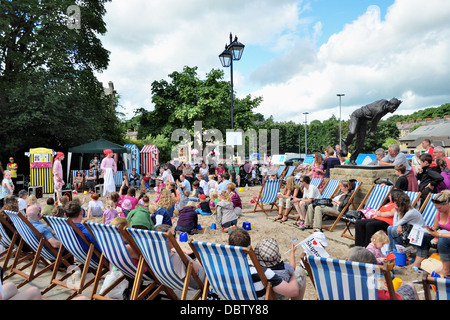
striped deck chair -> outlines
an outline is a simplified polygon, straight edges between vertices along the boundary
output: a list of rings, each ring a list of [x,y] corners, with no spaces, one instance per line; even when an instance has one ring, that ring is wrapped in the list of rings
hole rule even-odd
[[[86,226],[95,237],[101,249],[102,253],[99,264],[101,265],[107,261],[124,275],[112,284],[101,293],[97,293],[97,289],[101,278],[101,274],[97,272],[91,296],[91,299],[102,300],[109,299],[105,296],[125,279],[133,283],[130,300],[140,300],[145,296],[156,286],[156,282],[148,286],[145,290],[141,290],[142,281],[154,281],[151,277],[144,272],[144,268],[148,267],[143,260],[139,260],[139,263],[135,263],[131,257],[127,247],[129,235],[124,229],[118,226],[91,222],[87,222]]]
[[[382,205],[387,198],[392,187],[392,186],[377,184],[373,184],[371,188],[361,203],[357,210],[365,209],[369,208],[378,210]],[[345,218],[345,216],[342,216],[341,219],[346,220],[347,224],[344,230],[341,235],[341,237],[345,237],[354,240],[355,238],[351,233],[350,228],[351,224],[355,224],[355,220]],[[351,235],[346,234],[347,230]]]
[[[430,193],[424,203],[421,207],[420,211],[425,221],[425,225],[432,226],[433,226],[436,217],[437,211],[436,207],[432,201],[436,194]]]
[[[430,291],[430,286],[434,286],[436,293],[436,300],[450,300],[450,280],[444,278],[432,277],[428,274],[424,272],[422,282],[424,290],[425,300],[433,300]]]
[[[90,272],[95,275],[98,270],[102,276],[109,271],[109,266],[106,261],[100,266],[99,261],[101,254],[94,248],[94,244],[89,241],[78,227],[70,219],[51,216],[43,217],[55,232],[62,245],[58,253],[56,264],[58,266],[65,249],[80,263],[77,267],[81,270],[81,274],[75,285],[66,280],[71,276],[71,273],[66,273],[61,279],[56,279],[56,272],[53,273],[50,282],[50,286],[43,290],[42,294],[46,293],[56,286],[60,286],[75,291],[65,300],[70,300],[79,294],[80,294],[94,282],[95,277],[92,277],[88,282],[86,279],[89,271]],[[87,253],[81,244],[79,239],[85,243],[89,249],[88,249]]]
[[[36,229],[20,212],[6,211],[3,211],[7,214],[19,234],[21,238],[17,251],[17,252],[21,252],[25,242],[34,252],[34,256],[33,260],[20,267],[19,264],[21,261],[19,258],[20,255],[16,255],[11,268],[11,273],[19,275],[25,279],[24,281],[17,285],[17,289],[37,278],[46,272],[53,269],[56,266],[57,250],[51,246],[47,240]],[[67,255],[61,258],[61,262],[69,268],[70,264],[67,260]],[[39,263],[43,264],[44,266],[41,270],[37,271]],[[24,270],[31,266],[31,269],[24,273]]]
[[[341,182],[341,180],[332,179],[328,179],[321,193],[322,198],[328,198],[328,199],[332,198],[334,194],[335,194],[339,187]]]
[[[378,278],[383,273],[387,285],[391,300],[395,300],[395,294],[390,273],[387,269],[377,265],[350,261],[326,258],[322,258],[308,255],[307,259],[309,266],[312,271],[312,275],[311,279],[315,288],[318,300],[378,300]]]
[[[354,206],[353,200],[356,195],[359,191],[360,188],[362,184],[362,182],[360,182],[356,181],[355,184],[354,189],[350,198],[346,205],[341,211],[338,216],[337,214],[336,216],[333,212],[328,212],[327,215],[330,215],[336,217],[336,218],[331,226],[323,225],[322,224],[322,228],[332,232],[342,217],[348,210],[350,206],[351,205],[354,211],[356,209],[355,204]]]
[[[5,249],[0,252],[0,261],[4,261],[1,267],[5,273],[9,268],[8,264],[9,264],[11,257],[15,256],[16,254],[23,255],[23,258],[20,259],[18,264],[27,259],[33,258],[33,254],[29,253],[24,253],[16,251],[17,247],[16,242],[19,238],[19,234],[14,228],[7,220],[7,219],[0,215],[0,243]],[[6,280],[14,274],[9,273],[8,275],[4,275],[3,279]],[[9,229],[13,235],[12,238],[7,233],[5,228]]]
[[[408,191],[404,191],[409,197],[411,201],[411,206],[414,208],[419,200],[420,198],[421,192]]]
[[[192,277],[199,289],[194,296],[194,300],[199,299],[202,295],[204,284],[193,269],[192,261],[188,260],[172,233],[168,232],[161,232],[139,229],[129,228],[127,230],[142,254],[143,257],[151,269],[160,284],[156,292],[163,290],[167,293],[170,298],[177,300],[185,300],[189,289],[189,285]],[[169,241],[179,256],[186,268],[186,271],[184,279],[177,274],[173,266],[171,256],[171,252],[169,248]],[[181,291],[179,298],[174,290]]]
[[[259,263],[253,250],[251,247],[246,248],[242,247],[211,243],[201,242],[191,240],[189,244],[195,255],[201,262],[205,270],[207,278],[205,282],[205,287],[203,291],[203,300],[207,300],[207,295],[210,286],[212,292],[216,293],[222,300],[257,300],[258,296],[252,278],[252,272],[251,268],[255,268],[261,280],[265,290],[265,299],[275,299],[272,288],[266,277],[262,268]],[[252,261],[253,267],[250,266],[248,258]]]
[[[282,165],[278,167],[277,174],[277,179],[282,179],[284,175],[282,174],[285,172],[286,166]]]
[[[283,177],[283,180],[286,181],[287,177],[293,176],[292,175],[293,173],[296,167],[297,166],[289,166],[286,172]]]
[[[281,180],[277,179],[278,180],[270,180],[266,179],[263,183],[261,190],[255,202],[254,212],[259,212],[263,211],[267,216],[269,216],[268,212],[273,211],[277,211],[278,208],[273,209],[276,204],[277,197],[281,186]],[[268,204],[272,205],[270,209],[264,206]],[[256,209],[260,206],[260,210]]]

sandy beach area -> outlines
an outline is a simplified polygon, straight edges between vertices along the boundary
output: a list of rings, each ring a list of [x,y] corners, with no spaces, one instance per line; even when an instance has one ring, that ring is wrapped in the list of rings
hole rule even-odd
[[[243,206],[243,212],[237,225],[241,228],[244,222],[250,222],[252,226],[252,230],[250,231],[253,248],[261,240],[265,238],[273,238],[277,240],[282,256],[282,260],[289,261],[289,254],[287,252],[293,242],[297,244],[312,234],[312,230],[301,230],[293,226],[294,220],[290,220],[282,224],[278,222],[273,221],[276,211],[271,212],[272,216],[268,218],[264,212],[254,212],[255,204],[250,201],[259,194],[262,186],[254,186],[240,192]],[[345,224],[341,221],[332,233],[324,229],[324,231],[328,244],[326,250],[332,258],[341,259],[346,259],[350,249],[354,241],[344,238],[340,236]],[[211,224],[215,222],[215,216],[205,216],[199,215],[199,222],[203,229],[197,234],[193,235],[189,235],[189,239],[208,242],[227,244],[228,240],[228,234],[220,231],[211,229]],[[394,275],[399,278],[405,283],[416,280],[421,280],[421,274],[413,270],[409,267],[394,267]],[[46,295],[49,299],[58,300],[63,300],[71,293],[66,289],[59,287],[53,289]],[[50,273],[49,274],[34,280],[31,284],[41,289],[49,285]],[[309,278],[307,278],[307,287],[304,300],[315,300],[315,290]],[[79,194],[73,196],[82,199],[86,199],[83,207],[87,207],[91,195]],[[296,261],[299,262],[303,249],[300,244],[296,250]],[[7,280],[17,283],[21,283],[22,279],[20,276],[16,275]],[[44,206],[49,195],[45,195],[44,198],[39,199],[39,203]],[[89,298],[91,291],[90,287],[82,293]],[[149,194],[152,202],[156,199],[156,195],[153,191]],[[183,242],[179,244],[184,248],[189,248],[188,244]],[[422,290],[421,284],[415,284],[418,291]],[[101,222],[101,218],[91,218],[96,222]],[[333,220],[325,220],[324,224],[331,224]],[[177,218],[176,215],[173,220],[173,225],[176,226]],[[296,217],[295,209],[293,212],[291,216]],[[423,294],[421,294],[419,299],[423,299]],[[105,200],[103,197],[99,200]]]

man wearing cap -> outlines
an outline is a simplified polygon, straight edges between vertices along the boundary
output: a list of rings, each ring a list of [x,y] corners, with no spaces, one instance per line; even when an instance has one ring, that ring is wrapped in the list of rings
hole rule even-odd
[[[116,191],[116,188],[114,180],[114,175],[117,171],[117,166],[115,161],[113,158],[113,151],[110,149],[106,149],[103,151],[106,157],[102,160],[100,168],[102,171],[104,177],[104,181],[103,196],[106,197],[110,196],[110,194]]]
[[[6,167],[6,170],[9,170],[11,173],[11,179],[14,185],[14,190],[16,190],[17,186],[16,187],[17,173],[18,167],[17,163],[14,162],[14,158],[10,156],[9,161],[9,162]]]

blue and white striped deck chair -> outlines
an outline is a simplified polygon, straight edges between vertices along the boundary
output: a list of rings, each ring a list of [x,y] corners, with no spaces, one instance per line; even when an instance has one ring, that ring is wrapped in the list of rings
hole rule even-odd
[[[268,216],[269,216],[268,212],[273,211],[277,211],[279,208],[274,208],[278,193],[280,189],[282,180],[278,179],[274,180],[268,180],[266,179],[263,184],[260,192],[255,202],[254,212],[258,212],[262,211]],[[271,209],[265,207],[266,204],[271,204]],[[257,206],[261,208],[261,210],[257,210]]]
[[[101,253],[97,251],[92,243],[87,240],[82,232],[70,219],[51,216],[46,216],[45,219],[57,235],[57,238],[61,241],[62,245],[59,251],[56,264],[58,265],[64,251],[67,250],[79,263],[78,268],[82,271],[77,286],[69,285],[65,280],[72,275],[68,273],[58,280],[55,279],[56,274],[52,275],[51,284],[41,293],[44,294],[53,288],[58,285],[74,291],[67,299],[68,301],[77,295],[82,293],[84,289],[88,288],[94,281],[95,277],[86,282],[87,273],[90,272],[95,275],[99,268],[103,277],[109,270],[107,262],[100,266],[99,261]],[[86,251],[80,243],[80,239],[84,242],[89,249]]]
[[[310,184],[316,186],[318,188],[320,188],[320,186],[323,181],[323,179],[321,178],[311,178]]]
[[[352,194],[347,204],[341,211],[338,216],[332,212],[328,212],[327,215],[330,215],[336,217],[336,218],[332,225],[331,226],[323,225],[322,228],[327,230],[329,231],[333,231],[337,224],[343,216],[349,209],[350,205],[351,205],[353,209],[356,209],[355,204],[354,206],[353,200],[356,195],[359,191],[360,188],[363,182],[355,181],[354,189],[352,190]]]
[[[289,166],[286,173],[285,174],[283,178],[283,179],[285,182],[287,178],[291,176],[292,176],[293,173],[296,167],[297,166]]]
[[[287,166],[282,165],[278,167],[277,174],[277,179],[280,179],[280,177],[284,171],[286,167]]]
[[[322,198],[327,199],[331,199],[334,194],[339,187],[341,182],[341,180],[331,179],[329,179],[326,184],[324,189],[323,189],[321,194]]]
[[[378,210],[382,205],[387,198],[392,188],[392,186],[377,184],[373,184],[371,188],[357,209],[358,210],[371,208],[372,209]],[[353,240],[356,238],[351,234],[350,227],[353,222],[353,225],[356,221],[352,219],[348,219],[343,216],[342,219],[346,220],[347,224],[344,230],[341,235],[341,237],[346,237]],[[345,234],[349,230],[350,235]]]
[[[437,212],[437,208],[436,207],[432,201],[436,194],[430,193],[428,197],[427,198],[427,202],[426,200],[423,206],[422,204],[421,210],[422,216],[425,221],[425,225],[432,226],[433,226],[436,216]]]
[[[308,255],[307,260],[312,271],[312,278],[317,294],[318,300],[378,300],[378,279],[382,273],[385,277],[389,288],[391,299],[395,299],[395,296],[389,272],[382,272],[382,268],[374,264],[355,262],[350,261],[326,258],[322,258]]]
[[[435,289],[436,293],[436,300],[450,300],[450,280],[448,279],[436,277],[432,277],[425,273],[422,281],[424,289],[425,300],[432,300],[432,297],[430,291],[430,285],[433,285]]]
[[[411,201],[411,206],[414,208],[420,198],[421,192],[408,191],[404,191],[409,197]]]
[[[204,284],[193,270],[192,266],[192,262],[189,261],[177,242],[171,232],[162,232],[130,228],[126,231],[128,231],[155,276],[160,283],[158,290],[163,290],[168,294],[170,298],[178,300],[185,300],[188,292],[191,276],[196,281],[199,289],[194,298],[194,300],[200,299]],[[172,264],[171,255],[169,248],[168,242],[169,240],[186,267],[186,275],[182,279],[175,271]],[[175,291],[181,291],[180,298],[176,295]]]
[[[258,298],[252,277],[251,268],[255,268],[261,280],[266,291],[266,298],[270,300],[274,298],[272,289],[251,247],[247,248],[213,243],[200,242],[191,240],[189,244],[194,253],[201,262],[205,270],[207,278],[204,291],[203,300],[207,299],[208,287],[211,287],[211,291],[215,293],[223,300],[257,300]],[[249,266],[249,258],[253,265]]]
[[[30,262],[19,268],[18,266],[19,262],[19,255],[16,256],[11,267],[11,273],[12,273],[22,276],[25,280],[17,286],[19,288],[35,279],[54,267],[57,256],[57,250],[53,248],[50,244],[20,212],[4,211],[7,214],[20,236],[21,240],[18,247],[17,252],[21,252],[25,242],[34,252],[34,259]],[[62,261],[67,267],[70,266],[69,262],[63,257]],[[45,267],[38,271],[37,268],[40,261]],[[26,272],[22,271],[31,266],[30,270]]]
[[[128,234],[119,227],[115,225],[87,222],[86,225],[95,237],[102,252],[102,255],[99,263],[101,264],[105,261],[107,261],[114,267],[124,274],[120,279],[102,292],[97,295],[97,289],[99,282],[101,279],[101,275],[97,273],[91,297],[93,299],[107,299],[105,296],[124,279],[127,279],[134,282],[130,300],[141,299],[157,284],[155,283],[147,287],[144,291],[140,292],[141,280],[146,281],[153,281],[150,276],[143,272],[144,265],[140,262],[137,266],[131,257],[126,245],[128,245],[124,239]]]
[[[0,252],[0,261],[3,260],[3,264],[1,266],[4,272],[8,270],[9,267],[8,264],[13,254],[22,254],[16,251],[17,246],[15,244],[19,236],[16,230],[10,224],[7,220],[0,215],[0,245],[6,248]],[[5,227],[9,229],[13,234],[12,239],[8,234],[5,229]],[[5,281],[7,279],[12,275],[11,274],[3,276]],[[24,258],[29,258],[30,254],[26,254]]]

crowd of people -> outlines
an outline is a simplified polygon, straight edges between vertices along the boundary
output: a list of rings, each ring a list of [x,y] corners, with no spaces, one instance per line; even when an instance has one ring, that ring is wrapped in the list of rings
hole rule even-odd
[[[21,211],[54,248],[58,248],[61,244],[52,231],[42,220],[42,216],[49,215],[71,218],[95,245],[99,249],[95,239],[91,236],[80,221],[99,217],[102,223],[115,224],[119,220],[128,227],[177,233],[197,234],[199,215],[214,215],[218,229],[229,235],[229,244],[243,246],[251,245],[249,233],[237,226],[238,219],[242,214],[242,203],[238,189],[251,177],[254,166],[238,166],[235,162],[227,168],[221,164],[212,170],[202,163],[196,169],[185,163],[175,168],[173,164],[167,163],[155,170],[155,174],[138,175],[135,169],[124,180],[118,191],[110,185],[102,195],[94,192],[89,185],[90,199],[75,197],[70,201],[67,196],[58,195],[56,199],[48,198],[45,206],[41,208],[35,197],[22,190],[16,193],[10,169],[4,171],[0,193],[2,210]],[[423,141],[427,151],[409,161],[396,144],[390,146],[386,153],[381,149],[376,150],[376,160],[369,165],[393,166],[398,177],[386,203],[369,219],[357,220],[355,226],[355,246],[365,248],[374,256],[376,263],[380,264],[386,260],[386,255],[380,249],[387,245],[391,251],[398,245],[404,245],[403,229],[408,225],[417,225],[428,229],[421,246],[416,246],[416,258],[413,266],[420,268],[420,263],[429,256],[430,248],[437,247],[443,267],[440,273],[445,277],[450,276],[450,193],[448,160],[442,147],[426,148],[429,141]],[[325,157],[315,152],[313,164],[309,166],[299,166],[296,181],[294,176],[287,177],[285,186],[279,193],[277,222],[283,223],[287,221],[290,210],[296,209],[299,218],[294,223],[300,230],[313,229],[317,232],[322,232],[323,217],[329,212],[339,213],[347,204],[354,189],[354,180],[342,181],[338,192],[331,201],[331,206],[313,205],[314,200],[321,197],[319,189],[310,183],[312,178],[330,178],[330,169],[337,165],[345,165],[348,157],[341,152],[330,147],[325,150]],[[278,298],[302,299],[305,291],[305,273],[295,261],[295,246],[291,246],[289,263],[282,261],[278,246],[275,238],[267,237],[255,245],[256,255]],[[433,202],[437,210],[436,219],[427,227],[421,214],[403,191],[420,191],[422,204],[430,193],[434,193]],[[101,162],[97,159],[91,162],[90,171],[98,170],[103,171],[105,185],[117,170],[110,150],[105,150],[105,157]],[[58,153],[55,158],[55,189],[60,191],[62,187],[62,168],[56,163],[64,159],[64,154]],[[255,273],[254,281],[260,298],[265,297]],[[198,275],[204,278],[201,263],[195,269]],[[149,192],[158,194],[155,201],[150,201]],[[80,190],[81,185],[74,184],[74,190]],[[270,180],[269,172],[264,172]],[[36,295],[30,292],[30,297]]]

